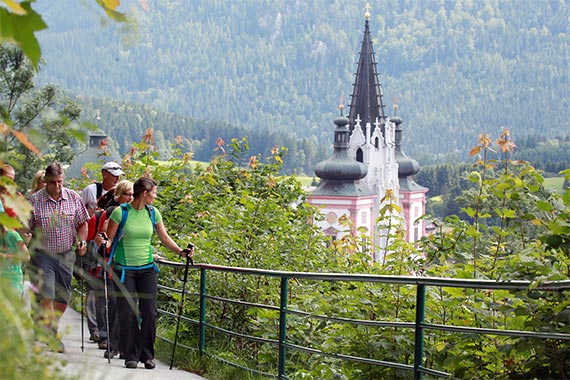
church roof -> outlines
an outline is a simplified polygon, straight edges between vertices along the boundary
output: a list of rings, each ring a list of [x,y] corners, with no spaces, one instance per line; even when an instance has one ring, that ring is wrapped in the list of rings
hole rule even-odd
[[[374,132],[376,120],[378,121],[383,135],[385,120],[384,107],[382,97],[383,97],[377,69],[377,64],[374,51],[372,39],[370,35],[369,22],[370,15],[367,11],[366,16],[364,34],[357,67],[355,83],[353,85],[353,93],[351,97],[351,101],[349,114],[350,130],[354,129],[357,123],[357,119],[361,120],[360,126],[365,129],[368,123],[371,129],[370,134]]]
[[[334,151],[332,156],[328,159],[317,164],[315,168],[315,173],[322,181],[320,185],[312,194],[317,195],[344,196],[360,196],[369,194],[356,182],[366,176],[367,172],[367,167],[362,163],[357,161],[348,155],[349,139],[350,130],[347,127],[348,119],[342,116],[334,121],[336,127],[334,131]]]

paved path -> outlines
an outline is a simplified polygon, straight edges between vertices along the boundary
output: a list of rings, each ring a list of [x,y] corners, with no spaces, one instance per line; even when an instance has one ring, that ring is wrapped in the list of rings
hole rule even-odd
[[[124,367],[124,360],[116,358],[109,363],[107,359],[103,358],[104,350],[99,350],[97,344],[93,343],[88,340],[88,331],[85,320],[85,335],[84,352],[81,351],[81,319],[80,314],[71,309],[67,309],[60,322],[59,330],[63,337],[63,341],[65,345],[65,354],[53,354],[59,357],[64,357],[68,364],[63,367],[63,372],[67,375],[86,380],[99,379],[104,380],[125,379],[148,380],[152,379],[169,380],[205,380],[204,378],[192,373],[174,368],[169,371],[169,365],[161,362],[157,360],[155,370],[146,370],[141,362],[137,369],[128,369]]]

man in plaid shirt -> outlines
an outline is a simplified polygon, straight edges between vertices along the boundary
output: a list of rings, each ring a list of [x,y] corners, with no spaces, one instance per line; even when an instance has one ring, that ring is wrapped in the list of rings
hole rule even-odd
[[[40,291],[39,295],[43,321],[56,334],[59,318],[66,309],[71,296],[71,287],[73,267],[75,260],[74,244],[78,238],[78,254],[82,256],[86,253],[87,224],[89,216],[81,198],[77,192],[63,187],[64,171],[59,163],[53,163],[46,168],[45,177],[46,187],[30,196],[29,200],[33,207],[32,215],[29,226],[34,236],[33,245],[34,249],[31,261],[35,274],[34,282]],[[63,345],[60,340],[57,351],[63,352]]]

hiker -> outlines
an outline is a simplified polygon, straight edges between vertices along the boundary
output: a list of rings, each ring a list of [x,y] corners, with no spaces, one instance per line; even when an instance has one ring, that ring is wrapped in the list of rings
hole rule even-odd
[[[88,211],[90,216],[100,209],[97,204],[98,199],[116,186],[120,176],[124,174],[119,164],[114,162],[108,162],[101,167],[102,178],[102,182],[93,183],[85,187],[81,193],[81,196]]]
[[[139,178],[133,186],[134,199],[129,203],[116,208],[111,215],[107,231],[109,242],[113,242],[114,248],[111,253],[113,264],[113,279],[121,279],[122,285],[122,293],[116,298],[120,317],[120,340],[127,368],[137,368],[138,362],[143,362],[146,369],[155,369],[154,352],[154,345],[156,334],[157,282],[157,275],[158,269],[154,263],[151,242],[153,233],[155,230],[161,242],[171,251],[180,255],[193,255],[193,250],[180,248],[176,242],[169,236],[163,223],[161,213],[152,206],[157,194],[157,185],[155,181],[149,178]],[[138,316],[135,307],[138,297]],[[113,241],[117,235],[117,242]],[[140,328],[138,320],[140,316]]]
[[[100,288],[101,281],[93,277],[88,277],[86,274],[92,271],[97,265],[88,257],[82,261],[83,267],[79,269],[80,262],[76,262],[76,270],[79,275],[83,275],[87,285],[86,296],[86,307],[87,323],[90,334],[89,340],[98,344],[98,349],[107,349],[106,335],[101,336],[99,332],[107,330],[104,327],[104,320],[101,319],[104,314],[102,310],[97,310],[97,305],[94,292],[94,288]],[[102,182],[93,183],[85,187],[81,193],[81,197],[91,217],[96,212],[104,210],[97,203],[100,198],[104,196],[113,189],[119,180],[119,177],[124,174],[119,164],[114,162],[106,162],[101,169]]]
[[[105,259],[109,257],[110,249],[105,246],[101,247],[108,239],[106,234],[109,218],[115,208],[121,204],[127,203],[131,201],[133,197],[133,183],[128,180],[121,180],[116,186],[108,207],[104,211],[100,211],[94,214],[89,222],[89,232],[88,239],[89,243],[95,246],[101,257]],[[105,302],[107,302],[108,309],[108,321],[105,316],[104,323],[99,324],[99,335],[102,337],[107,337],[107,323],[110,337],[107,340],[107,349],[104,354],[104,358],[112,358],[122,352],[120,345],[119,327],[116,303],[116,296],[119,292],[119,288],[113,283],[113,277],[107,272],[107,300],[105,300],[105,294],[104,289],[97,289],[96,299],[97,309],[105,311]],[[99,264],[92,275],[102,279],[104,274],[104,268]]]
[[[63,186],[64,171],[60,163],[52,163],[46,169],[45,177],[46,187],[29,196],[29,200],[33,208],[29,223],[29,227],[32,232],[36,242],[30,262],[31,266],[34,270],[33,282],[39,288],[40,307],[44,326],[57,336],[57,332],[59,319],[66,309],[71,296],[71,288],[73,268],[75,258],[74,245],[78,239],[77,253],[83,256],[86,252],[87,224],[89,216],[79,194]],[[57,352],[64,352],[63,342],[58,339]]]
[[[1,168],[0,166],[0,176],[4,176],[10,178],[13,182],[15,179],[15,171],[14,167],[8,164],[3,164]]]
[[[30,188],[28,192],[28,196],[44,188],[45,186],[45,170],[41,169],[43,170],[38,170],[34,176],[31,182]]]
[[[27,262],[29,259],[28,249],[21,236],[17,231],[8,229],[4,225],[0,225],[0,259],[2,263],[0,267],[0,276],[3,278],[8,280],[21,297],[24,297],[24,277],[22,269],[22,262]]]
[[[26,236],[30,235],[27,232],[22,234],[16,230],[10,229],[5,226],[0,224],[0,277],[9,281],[13,288],[17,291],[20,296],[26,300],[29,298],[24,292],[24,273],[21,264],[29,261],[29,253],[26,245],[29,241],[25,241],[22,235]],[[16,217],[11,209],[7,208],[5,210],[3,206],[1,212],[6,212],[11,217]],[[5,188],[0,185],[0,205],[3,203],[2,198]],[[26,305],[30,304],[27,301]]]

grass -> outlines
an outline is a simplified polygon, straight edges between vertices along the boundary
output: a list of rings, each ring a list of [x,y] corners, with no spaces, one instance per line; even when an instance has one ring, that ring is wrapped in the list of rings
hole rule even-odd
[[[545,178],[544,183],[544,187],[549,190],[553,190],[558,192],[562,192],[562,186],[564,181],[564,177],[552,177],[550,178]]]

